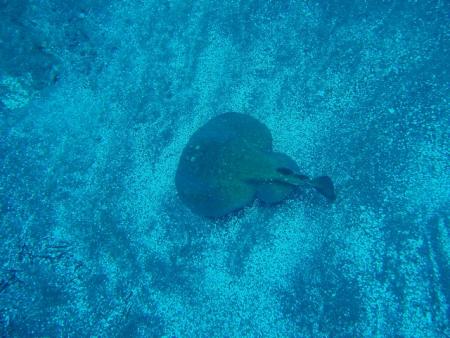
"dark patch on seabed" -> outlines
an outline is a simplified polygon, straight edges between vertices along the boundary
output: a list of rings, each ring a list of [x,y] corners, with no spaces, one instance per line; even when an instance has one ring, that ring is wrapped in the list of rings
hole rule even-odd
[[[53,1],[0,1],[0,310],[0,337],[45,336],[167,336],[370,337],[450,337],[449,139],[450,33],[448,1],[258,1]],[[299,190],[278,205],[268,206],[259,201],[227,217],[211,220],[194,215],[182,204],[175,190],[175,174],[180,156],[191,135],[212,117],[231,111],[250,115],[265,124],[273,135],[274,150],[286,153],[311,177],[328,174],[334,181],[338,199],[332,205],[313,192]]]

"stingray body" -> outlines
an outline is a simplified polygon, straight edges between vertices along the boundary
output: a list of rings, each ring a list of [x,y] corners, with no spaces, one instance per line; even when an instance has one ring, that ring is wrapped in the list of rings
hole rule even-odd
[[[319,177],[313,180],[298,173],[299,169],[295,161],[285,154],[273,151],[271,133],[265,125],[248,115],[237,113],[225,113],[210,120],[193,134],[183,151],[179,163],[176,175],[176,187],[181,199],[194,213],[208,217],[220,217],[242,208],[251,203],[257,198],[269,204],[281,202],[295,189],[299,186],[312,186],[332,201],[335,197],[333,186],[330,179],[326,176]]]

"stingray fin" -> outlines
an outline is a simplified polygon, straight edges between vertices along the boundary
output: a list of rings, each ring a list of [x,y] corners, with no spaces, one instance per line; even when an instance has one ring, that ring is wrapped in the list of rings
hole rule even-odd
[[[290,176],[294,177],[303,181],[308,181],[309,179],[309,177],[305,175],[299,174],[288,168],[284,167],[279,167],[275,170],[279,173],[286,176]]]
[[[330,201],[334,201],[336,198],[335,189],[334,191],[334,186],[330,177],[326,176],[320,176],[311,180],[311,184],[318,192],[324,196]]]
[[[257,187],[257,197],[264,202],[269,204],[273,204],[278,203],[282,201],[288,197],[288,196],[296,187],[292,185],[284,184],[280,184],[276,182],[269,182],[265,183],[260,183]]]
[[[280,167],[276,169],[277,172],[282,174],[285,175],[293,175],[294,173],[291,169],[284,167]]]

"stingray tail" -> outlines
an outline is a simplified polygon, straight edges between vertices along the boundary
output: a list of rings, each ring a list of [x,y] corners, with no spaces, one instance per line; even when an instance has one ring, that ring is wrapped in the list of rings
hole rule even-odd
[[[320,176],[311,180],[311,183],[314,188],[321,194],[326,197],[329,201],[334,201],[336,198],[335,189],[334,191],[334,186],[330,177],[326,176]]]

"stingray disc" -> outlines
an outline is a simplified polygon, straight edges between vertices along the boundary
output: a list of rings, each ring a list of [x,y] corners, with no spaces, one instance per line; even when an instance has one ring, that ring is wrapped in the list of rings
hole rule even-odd
[[[294,188],[290,186],[262,185],[254,184],[274,175],[279,175],[274,169],[280,156],[272,152],[272,138],[270,132],[266,126],[257,120],[245,114],[233,113],[225,113],[212,119],[194,133],[182,153],[176,175],[176,186],[181,200],[195,213],[209,217],[219,217],[246,206],[254,200],[257,194],[264,200],[268,202],[280,201]],[[290,159],[289,166],[297,170],[295,163]],[[283,160],[286,161],[287,156],[283,155]]]
[[[235,113],[226,113],[212,119],[194,133],[182,153],[176,176],[176,187],[183,202],[195,213],[209,217],[218,217],[245,206],[255,198],[255,187],[241,180],[248,170],[252,170],[252,165],[244,162],[249,159],[250,155],[258,151],[272,151],[272,140],[270,132],[267,127],[255,119],[247,115]]]

